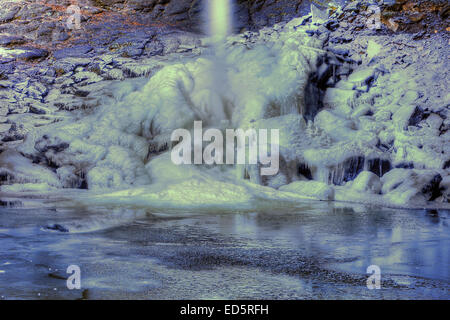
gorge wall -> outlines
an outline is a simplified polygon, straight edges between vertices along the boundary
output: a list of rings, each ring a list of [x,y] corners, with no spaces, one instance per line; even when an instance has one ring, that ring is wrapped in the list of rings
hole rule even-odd
[[[144,14],[150,19],[174,24],[191,29],[197,29],[202,23],[203,18],[202,11],[204,4],[204,0],[93,0],[96,5],[108,8],[112,8],[116,7],[135,11],[135,12]],[[238,32],[245,28],[253,29],[268,25],[272,25],[279,22],[288,20],[292,18],[308,11],[309,7],[310,1],[298,0],[235,0],[235,26]],[[326,1],[320,1],[325,3]]]

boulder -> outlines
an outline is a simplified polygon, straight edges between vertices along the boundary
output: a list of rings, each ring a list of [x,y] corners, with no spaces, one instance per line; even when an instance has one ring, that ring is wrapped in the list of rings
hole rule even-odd
[[[376,69],[374,68],[366,68],[354,72],[348,77],[348,81],[354,83],[358,86],[368,85],[373,82],[376,78],[378,73]]]
[[[430,128],[438,130],[440,128],[444,121],[438,114],[432,113],[425,121],[425,122]]]
[[[387,173],[381,179],[382,185],[382,193],[389,202],[398,205],[404,206],[423,205],[428,201],[436,199],[441,193],[439,189],[439,185],[442,180],[440,173],[434,170],[428,170],[406,169],[396,168]]]
[[[123,71],[119,69],[115,68],[110,70],[106,73],[105,78],[109,80],[124,80],[125,78]]]
[[[95,73],[94,72],[86,71],[81,71],[83,72],[78,72],[73,76],[73,80],[77,83],[83,82],[83,84],[87,84],[86,85],[98,82],[103,80],[103,78]]]
[[[48,55],[48,51],[44,49],[41,49],[29,47],[17,47],[19,48],[11,49],[3,49],[2,51],[2,55],[3,55],[7,58],[23,60],[27,61],[40,59],[44,58]]]
[[[323,99],[324,106],[333,109],[338,109],[344,113],[344,114],[348,114],[352,112],[351,106],[356,98],[357,91],[352,90],[348,90],[336,88],[328,88]]]
[[[290,192],[298,194],[309,197],[315,198],[319,200],[326,200],[324,201],[334,200],[334,189],[330,186],[325,183],[317,181],[296,181],[284,186],[279,188],[280,191]]]
[[[450,175],[447,175],[446,177],[445,175],[440,183],[440,189],[442,192],[443,197],[445,202],[450,202]]]
[[[369,171],[362,171],[352,183],[351,188],[356,191],[365,192],[376,194],[380,193],[382,185],[381,186],[380,178],[375,174]]]
[[[59,60],[53,66],[58,76],[62,75],[62,74],[74,71],[77,67],[83,66],[83,67],[88,65],[91,61],[90,59],[86,58],[67,58]]]
[[[2,5],[0,9],[0,23],[5,23],[9,22],[14,19],[16,15],[19,11],[21,7],[11,2],[8,2],[3,4]]]
[[[51,186],[58,187],[62,187],[55,173],[46,167],[35,164],[29,159],[17,152],[12,150],[5,150],[0,155],[0,180],[6,181],[8,183],[45,183]]]
[[[78,57],[84,57],[93,49],[91,46],[87,45],[80,45],[78,46],[73,46],[61,49],[54,52],[53,53],[54,58],[57,59],[71,58]]]
[[[418,107],[414,105],[403,105],[396,110],[392,116],[392,119],[397,129],[406,130],[408,126],[413,126],[420,122],[423,117],[423,111]]]

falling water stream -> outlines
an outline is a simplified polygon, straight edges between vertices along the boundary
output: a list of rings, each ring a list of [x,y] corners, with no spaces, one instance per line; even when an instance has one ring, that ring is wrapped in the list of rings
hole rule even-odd
[[[215,94],[210,97],[208,103],[212,111],[210,116],[204,120],[208,124],[219,126],[225,121],[230,120],[226,112],[225,100],[224,99],[227,81],[228,81],[226,76],[227,68],[225,61],[225,43],[226,37],[232,32],[232,17],[231,13],[232,7],[232,0],[210,0],[206,7],[207,17],[207,21],[205,33],[210,36],[212,50],[210,59],[213,61],[210,71],[210,76],[213,90]]]
[[[208,33],[218,42],[222,42],[225,40],[226,36],[230,34],[232,29],[232,0],[209,0],[208,3],[209,23],[208,24]]]

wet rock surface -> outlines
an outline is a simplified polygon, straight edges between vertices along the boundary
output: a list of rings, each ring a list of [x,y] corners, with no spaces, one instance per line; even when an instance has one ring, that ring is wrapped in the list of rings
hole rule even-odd
[[[304,179],[310,179],[357,191],[363,190],[394,199],[396,193],[404,195],[404,203],[417,201],[422,204],[427,202],[448,203],[448,179],[450,165],[448,71],[449,42],[447,6],[441,1],[390,1],[380,5],[382,16],[380,28],[367,28],[367,6],[356,0],[343,7],[331,7],[331,15],[322,21],[312,15],[289,20],[308,9],[310,4],[281,1],[241,2],[236,6],[239,28],[252,30],[230,38],[229,45],[243,45],[251,48],[258,41],[271,41],[287,30],[303,30],[306,36],[322,44],[316,72],[310,78],[312,85],[307,88],[303,113],[309,138],[322,137],[324,150],[309,151],[295,159],[299,174],[294,178],[285,172],[267,185],[278,186]],[[85,172],[77,167],[59,166],[58,157],[67,147],[67,142],[37,138],[34,153],[10,154],[27,136],[29,141],[39,136],[39,129],[68,119],[81,118],[95,111],[98,106],[117,101],[118,97],[111,92],[115,84],[133,78],[136,87],[170,62],[199,57],[207,48],[199,34],[186,30],[200,23],[200,7],[197,1],[169,1],[162,4],[157,1],[94,1],[81,4],[81,29],[68,29],[66,23],[68,1],[15,1],[6,3],[0,11],[0,147],[4,161],[0,163],[4,183],[38,182],[34,176],[27,178],[28,160],[49,174],[52,187],[86,187]],[[390,179],[384,177],[393,169],[414,172],[414,178],[408,175],[394,188],[384,187]],[[24,169],[17,174],[9,166],[11,159],[17,159]],[[339,154],[335,161],[319,164],[317,159],[332,154]],[[420,185],[405,184],[403,180],[420,181]],[[381,178],[382,187],[367,171]]]

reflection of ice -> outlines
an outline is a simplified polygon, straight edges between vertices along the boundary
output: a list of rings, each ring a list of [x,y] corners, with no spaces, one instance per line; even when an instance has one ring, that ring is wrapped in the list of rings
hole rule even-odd
[[[445,223],[449,212],[438,212],[441,222],[437,223],[423,212],[400,210],[380,210],[359,205],[356,211],[346,206],[336,207],[335,203],[313,202],[296,209],[291,207],[236,213],[219,214],[215,213],[182,215],[158,214],[116,210],[112,208],[66,209],[48,210],[0,209],[0,245],[3,249],[0,256],[0,269],[6,272],[0,276],[1,293],[8,298],[38,298],[37,292],[43,297],[78,298],[82,293],[66,290],[64,278],[67,265],[77,263],[82,271],[82,286],[89,298],[108,298],[193,299],[218,297],[230,299],[293,298],[370,298],[401,299],[444,298],[448,297],[449,279],[448,256],[450,241]],[[43,232],[35,226],[52,222],[70,226],[76,222],[87,231],[89,223],[96,221],[90,217],[106,218],[108,213],[116,217],[137,218],[136,222],[128,221],[126,225],[93,232],[55,233]],[[366,267],[372,264],[380,265],[383,291],[367,290],[364,283],[367,278]]]
[[[142,209],[119,208],[115,207],[109,208],[99,208],[96,210],[87,210],[81,217],[77,212],[81,210],[80,208],[69,210],[69,213],[73,212],[77,214],[77,219],[69,219],[61,223],[57,223],[51,222],[45,225],[41,230],[49,232],[58,232],[79,233],[94,232],[128,224],[146,216],[146,210]]]

